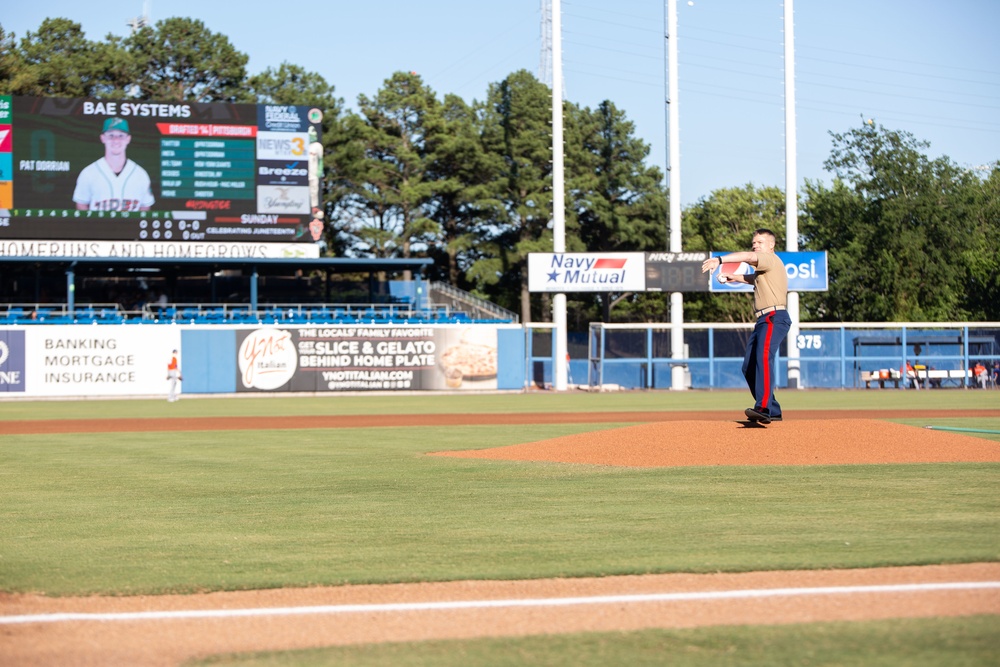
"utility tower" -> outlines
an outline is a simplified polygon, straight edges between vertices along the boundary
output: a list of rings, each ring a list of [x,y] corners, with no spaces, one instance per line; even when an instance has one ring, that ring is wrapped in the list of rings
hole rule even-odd
[[[141,16],[132,18],[127,21],[126,25],[131,29],[131,33],[135,33],[142,28],[150,25],[150,16],[149,18],[150,10],[150,1],[146,0],[143,4],[143,12]]]
[[[551,88],[552,84],[553,49],[552,40],[552,4],[551,0],[541,0],[541,45],[540,60],[537,79]]]

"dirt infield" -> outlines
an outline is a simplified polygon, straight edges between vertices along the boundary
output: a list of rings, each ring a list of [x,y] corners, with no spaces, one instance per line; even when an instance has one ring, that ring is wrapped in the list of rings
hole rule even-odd
[[[434,453],[439,456],[476,458],[500,460],[543,461],[637,467],[658,467],[720,465],[811,465],[956,462],[1000,462],[1000,443],[959,434],[866,419],[828,420],[795,419],[771,424],[765,427],[746,422],[694,421],[658,422],[483,450],[451,451]]]
[[[696,575],[684,574],[587,579],[362,586],[159,596],[64,598],[0,594],[0,663],[27,666],[149,665],[158,667],[224,652],[289,649],[374,642],[762,623],[784,623],[1000,613],[1000,563],[978,564],[855,570]],[[92,432],[429,426],[464,424],[632,423],[636,425],[486,450],[439,453],[435,455],[621,466],[870,464],[957,461],[1000,461],[1000,443],[964,435],[880,422],[879,418],[996,416],[996,411],[940,412],[871,411],[861,421],[850,411],[804,411],[765,428],[734,420],[728,413],[633,413],[420,415],[333,417],[202,418],[181,420],[66,420],[0,422],[3,434]],[[116,614],[96,618],[72,614]]]
[[[92,433],[107,432],[244,430],[431,426],[499,424],[614,423],[685,421],[732,422],[735,416],[728,412],[712,411],[692,412],[660,411],[654,412],[525,413],[451,414],[373,415],[232,417],[197,417],[162,419],[150,418],[18,420],[0,421],[0,434]],[[975,418],[1000,416],[1000,410],[871,410],[864,413],[866,419],[882,419],[930,417]],[[858,419],[857,412],[848,410],[802,410],[789,416],[788,421]]]

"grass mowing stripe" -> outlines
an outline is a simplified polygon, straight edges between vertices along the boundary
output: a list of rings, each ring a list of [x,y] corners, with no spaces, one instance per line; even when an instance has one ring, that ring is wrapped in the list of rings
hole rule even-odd
[[[519,667],[523,665],[546,665],[552,667],[604,667],[608,665],[692,667],[842,667],[846,665],[876,665],[880,667],[995,667],[1000,633],[1000,616],[972,616],[959,618],[901,619],[874,621],[716,627],[669,630],[659,629],[610,633],[589,633],[462,640],[445,640],[351,646],[285,652],[217,656],[190,664],[220,667],[492,667]]]
[[[43,591],[53,595],[146,593],[463,579],[508,579],[657,572],[858,567],[1000,560],[1000,508],[994,500],[1000,466],[993,464],[645,469],[481,461],[422,456],[428,450],[499,446],[593,429],[593,425],[533,425],[500,428],[391,429],[238,433],[160,433],[5,437],[0,452],[0,590]]]

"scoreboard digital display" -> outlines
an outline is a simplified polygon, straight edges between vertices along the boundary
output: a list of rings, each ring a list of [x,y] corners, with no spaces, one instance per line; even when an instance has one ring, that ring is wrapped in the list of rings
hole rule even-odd
[[[701,265],[710,255],[706,252],[688,252],[684,253],[664,252],[651,252],[646,254],[646,291],[683,292],[706,292],[710,290],[709,280],[710,276],[702,272]]]
[[[318,186],[322,171],[321,110],[311,107],[218,103],[105,101],[80,99],[0,96],[0,244],[7,240],[302,244],[319,242],[322,227]]]

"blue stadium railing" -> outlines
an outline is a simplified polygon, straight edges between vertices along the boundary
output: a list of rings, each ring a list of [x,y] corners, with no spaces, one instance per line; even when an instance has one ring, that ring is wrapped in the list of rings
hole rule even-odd
[[[79,304],[71,310],[64,304],[11,304],[6,307],[0,306],[0,325],[67,324],[193,324],[202,325],[223,324],[227,325],[240,324],[254,325],[277,324],[430,324],[509,323],[511,320],[473,318],[468,314],[442,305],[417,310],[408,304],[270,304],[254,309],[244,304],[169,304],[162,307],[147,304],[140,310],[130,311],[122,309],[118,304]]]

